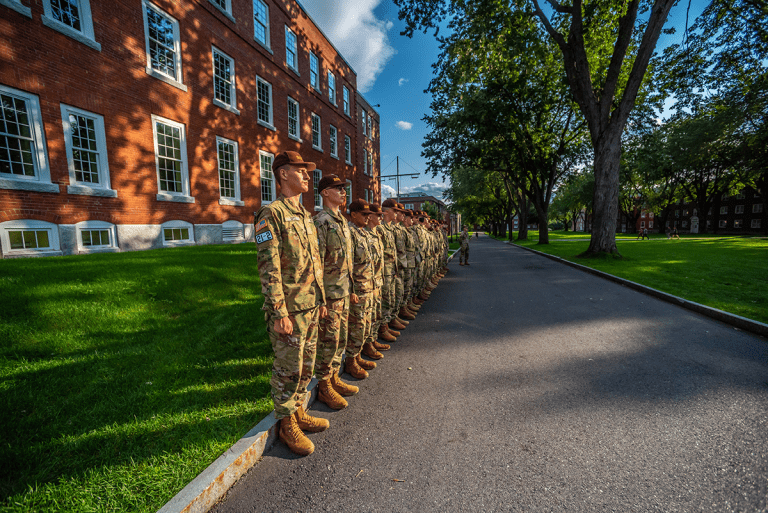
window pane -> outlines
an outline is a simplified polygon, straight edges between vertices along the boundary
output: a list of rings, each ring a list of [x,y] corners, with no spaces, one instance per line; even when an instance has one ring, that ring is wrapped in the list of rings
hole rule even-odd
[[[24,231],[23,234],[24,243],[24,247],[28,249],[32,249],[37,248],[37,244],[36,235],[34,231]]]
[[[180,239],[187,240],[189,239],[189,230],[186,228],[184,228],[180,230]]]
[[[149,43],[150,59],[152,69],[177,79],[174,30],[174,22],[147,5],[146,15],[147,13],[148,39]]]
[[[91,232],[89,231],[85,231],[85,230],[81,232],[82,244],[84,246],[90,246],[92,245],[91,236]]]
[[[236,198],[236,190],[235,183],[236,179],[235,150],[234,144],[220,141],[218,145],[220,180],[220,192],[222,197],[227,198]]]
[[[260,0],[254,0],[253,4],[254,12],[254,38],[265,45],[268,45],[267,35],[268,33],[268,9],[265,3]]]
[[[11,249],[23,249],[24,245],[21,231],[10,231],[9,234]]]
[[[158,161],[158,167],[160,183],[160,190],[167,192],[183,192],[182,183],[181,141],[179,129],[157,122],[156,125],[157,129]]]
[[[34,176],[32,128],[29,119],[26,101],[0,93],[0,99],[2,103],[2,109],[0,113],[0,172],[24,176]]]
[[[53,18],[69,26],[78,31],[81,31],[79,3],[77,0],[50,0],[51,12]]]
[[[258,98],[258,119],[266,123],[271,123],[270,90],[269,84],[260,80],[257,82]]]
[[[172,229],[164,229],[164,237],[166,241],[174,240],[173,239],[173,234]]]
[[[232,77],[232,65],[231,60],[218,52],[214,51],[214,97],[218,100],[227,105],[231,105]]]

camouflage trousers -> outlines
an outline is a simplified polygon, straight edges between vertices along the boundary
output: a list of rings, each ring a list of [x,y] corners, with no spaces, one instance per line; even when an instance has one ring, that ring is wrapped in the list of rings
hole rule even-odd
[[[371,328],[364,342],[373,342],[377,337],[379,327],[381,323],[382,303],[382,288],[376,288],[373,293],[372,302],[372,311]]]
[[[310,309],[292,313],[288,317],[293,327],[293,332],[289,335],[279,334],[274,329],[274,323],[277,318],[274,312],[268,312],[265,316],[269,338],[275,355],[271,380],[271,394],[275,409],[275,417],[279,419],[292,415],[305,400],[307,393],[307,389],[312,377],[315,360],[318,329],[319,307],[315,307]]]
[[[347,357],[356,357],[360,352],[364,342],[367,338],[371,329],[373,301],[373,292],[366,293],[357,295],[359,300],[357,304],[350,303],[349,326],[349,333],[345,353]]]
[[[381,303],[381,324],[387,324],[392,320],[393,314],[393,310],[396,305],[396,279],[395,275],[384,275],[383,280]]]
[[[467,246],[461,246],[460,251],[460,263],[462,262],[466,263],[468,260],[469,251],[469,247]]]
[[[327,300],[326,304],[328,312],[327,317],[319,320],[319,330],[315,368],[315,376],[320,380],[329,379],[335,371],[340,369],[343,354],[347,344],[348,332],[348,320],[350,309],[350,295],[343,298]]]
[[[404,270],[400,269],[397,274],[394,275],[394,287],[393,304],[391,315],[392,319],[397,315],[403,303],[404,291]]]
[[[401,307],[406,305],[410,300],[413,296],[415,268],[404,268],[403,285],[404,289],[403,300],[401,304]]]

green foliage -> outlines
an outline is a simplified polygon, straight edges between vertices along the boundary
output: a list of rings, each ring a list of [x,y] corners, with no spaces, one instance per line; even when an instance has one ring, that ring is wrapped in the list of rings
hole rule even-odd
[[[5,414],[0,421],[0,507],[13,511],[155,511],[272,409],[269,380],[272,357],[262,313],[254,244],[215,246],[203,246],[127,253],[0,261],[0,386]]]

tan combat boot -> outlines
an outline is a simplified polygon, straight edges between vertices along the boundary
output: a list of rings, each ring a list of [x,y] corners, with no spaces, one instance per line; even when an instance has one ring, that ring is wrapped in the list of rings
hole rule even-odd
[[[293,452],[301,456],[311,455],[314,450],[314,444],[306,436],[299,427],[294,414],[280,420],[279,437],[288,447]]]
[[[377,351],[375,347],[369,342],[366,342],[363,347],[362,352],[365,356],[374,360],[379,360],[383,358],[383,354]]]
[[[426,291],[422,291],[419,295],[420,296],[417,296],[419,300],[425,301],[429,299],[429,296],[427,292]]]
[[[317,399],[331,408],[335,410],[340,410],[348,406],[347,401],[340,395],[337,392],[332,385],[330,379],[318,381],[318,392]]]
[[[401,334],[401,332],[397,330],[392,329],[391,327],[387,326],[387,330],[390,335],[396,338],[397,336],[398,338]]]
[[[382,324],[379,329],[378,333],[378,337],[383,340],[387,342],[394,342],[396,339],[387,329],[385,324]]]
[[[294,414],[299,428],[303,431],[314,432],[312,433],[319,432],[326,430],[330,425],[328,420],[317,417],[313,417],[305,412],[303,406],[300,405]]]
[[[388,344],[380,343],[376,340],[373,341],[373,346],[376,350],[381,351],[385,351],[390,349],[392,347]]]
[[[335,371],[331,378],[331,384],[338,394],[345,397],[352,396],[359,392],[359,388],[356,386],[348,384],[342,381],[339,376],[339,372]]]
[[[347,357],[345,360],[345,371],[353,377],[357,379],[366,379],[369,375],[357,362],[357,357]]]
[[[415,316],[408,312],[405,306],[402,306],[398,314],[398,316],[402,319],[411,320],[415,319]]]
[[[371,370],[375,368],[376,368],[377,364],[374,362],[364,360],[360,354],[359,353],[356,357],[356,361],[359,367],[360,366],[362,369],[367,370]]]
[[[402,323],[399,319],[395,317],[391,320],[389,324],[390,330],[395,330],[397,331],[405,329],[406,325]]]
[[[415,305],[420,306],[424,303],[424,301],[417,297],[413,297],[412,301]]]

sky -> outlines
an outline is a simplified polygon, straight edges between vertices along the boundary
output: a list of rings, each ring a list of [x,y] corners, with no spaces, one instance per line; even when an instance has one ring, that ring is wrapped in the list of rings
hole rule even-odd
[[[370,105],[381,105],[375,108],[380,116],[382,195],[384,199],[395,195],[396,179],[386,177],[397,173],[396,157],[400,157],[400,174],[419,173],[418,177],[400,178],[400,193],[422,192],[439,197],[449,184],[440,177],[425,173],[427,161],[421,156],[423,142],[430,129],[422,118],[430,112],[431,97],[425,92],[432,77],[432,65],[437,59],[440,50],[430,30],[427,34],[417,33],[411,38],[399,35],[405,26],[398,18],[398,9],[391,0],[299,0],[316,23],[356,71],[358,88]],[[674,26],[677,30],[675,35],[662,34],[656,51],[682,40],[690,1],[689,26],[703,10],[709,0],[683,0],[672,9],[665,28]]]

